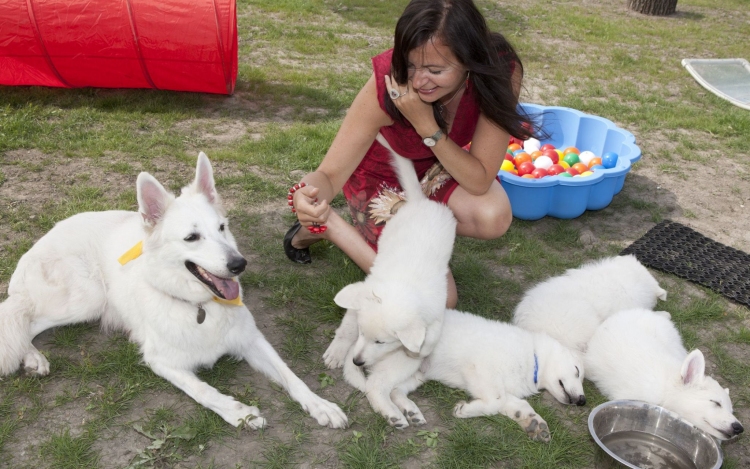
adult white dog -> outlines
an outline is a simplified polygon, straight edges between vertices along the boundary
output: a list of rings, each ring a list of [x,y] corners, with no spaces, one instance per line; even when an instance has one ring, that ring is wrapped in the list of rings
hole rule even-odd
[[[548,425],[524,398],[546,390],[562,404],[586,405],[583,387],[583,364],[579,356],[545,333],[533,333],[512,325],[448,308],[445,313],[441,337],[432,353],[424,360],[419,372],[413,378],[402,385],[392,396],[397,401],[427,380],[436,380],[448,386],[467,391],[474,398],[469,402],[459,402],[454,408],[453,413],[456,417],[463,418],[502,414],[516,421],[533,440],[547,442],[551,439]]]
[[[666,300],[667,293],[645,267],[632,255],[605,258],[588,263],[576,269],[569,269],[562,275],[548,279],[528,290],[514,311],[512,323],[531,331],[545,332],[573,350],[585,353],[587,342],[601,322],[617,311],[633,308],[653,308],[659,299]]]
[[[412,424],[424,424],[425,420],[415,403],[404,397],[398,407],[390,398],[391,390],[415,374],[422,360],[431,353],[440,335],[447,296],[448,265],[452,252],[457,223],[451,211],[446,205],[430,200],[424,195],[411,162],[395,153],[379,134],[378,141],[391,150],[394,165],[407,200],[385,226],[379,239],[377,254],[369,274],[364,281],[351,284],[344,288],[335,296],[334,302],[348,311],[323,357],[328,367],[337,368],[345,363],[344,377],[351,385],[365,392],[373,409],[383,415],[395,428],[404,428]],[[370,377],[365,381],[360,371],[353,366],[367,368]]]
[[[249,406],[221,393],[196,377],[193,370],[203,366],[211,366],[225,353],[240,357],[283,387],[319,424],[335,428],[345,427],[348,419],[338,406],[315,395],[286,365],[257,328],[250,312],[242,303],[242,291],[235,277],[244,270],[247,262],[238,251],[215,188],[212,166],[202,151],[198,158],[195,180],[176,198],[148,173],[140,173],[136,183],[139,212],[113,211],[81,213],[60,222],[22,257],[9,283],[8,298],[0,307],[0,376],[15,372],[21,363],[29,374],[45,375],[49,373],[49,362],[32,344],[33,337],[51,327],[100,319],[104,329],[125,331],[139,347],[145,361],[157,375],[164,377],[199,403],[217,413],[230,424],[262,428],[266,422],[257,407]]]
[[[644,309],[635,309],[616,313],[602,323],[590,340],[585,359],[587,375],[607,398],[641,400],[664,407],[677,413],[685,419],[718,439],[725,440],[743,432],[743,427],[734,416],[728,389],[724,389],[712,378],[705,375],[705,361],[702,352],[696,349],[688,353],[684,347],[679,334],[666,312],[655,312]]]

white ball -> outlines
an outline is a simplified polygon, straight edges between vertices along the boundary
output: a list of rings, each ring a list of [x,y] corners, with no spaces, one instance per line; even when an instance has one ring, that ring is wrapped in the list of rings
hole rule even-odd
[[[537,157],[534,161],[534,165],[536,168],[540,168],[547,169],[553,165],[554,164],[553,160],[550,157],[544,155]]]
[[[596,156],[593,152],[589,151],[584,151],[579,154],[579,161],[588,166],[590,161]]]
[[[524,141],[523,148],[526,152],[531,152],[539,150],[541,146],[541,144],[539,140],[534,138],[529,138],[528,140]]]

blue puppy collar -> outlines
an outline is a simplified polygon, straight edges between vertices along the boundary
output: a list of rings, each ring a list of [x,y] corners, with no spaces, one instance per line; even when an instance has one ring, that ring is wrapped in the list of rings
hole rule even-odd
[[[538,359],[535,353],[534,358],[534,374],[533,378],[534,380],[534,384],[537,384],[538,380]]]

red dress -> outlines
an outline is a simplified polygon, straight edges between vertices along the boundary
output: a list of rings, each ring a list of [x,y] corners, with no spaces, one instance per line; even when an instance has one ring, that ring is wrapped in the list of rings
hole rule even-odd
[[[342,188],[349,207],[353,221],[370,246],[377,251],[377,241],[383,227],[392,214],[394,209],[404,198],[396,175],[391,165],[389,151],[375,140],[361,162]],[[412,160],[424,191],[432,199],[446,204],[458,184],[442,167],[430,148],[422,143],[422,138],[407,121],[404,125],[397,122],[389,126],[381,127],[380,132],[397,153]],[[462,96],[448,137],[458,145],[463,147],[470,143],[475,131],[480,112],[470,80]],[[392,49],[371,58],[376,81],[379,106],[385,111],[386,89],[383,76],[391,74]]]

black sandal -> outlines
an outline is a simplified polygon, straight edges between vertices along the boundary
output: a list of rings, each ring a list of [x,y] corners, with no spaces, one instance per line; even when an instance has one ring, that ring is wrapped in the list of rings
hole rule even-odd
[[[298,221],[296,221],[287,232],[284,238],[283,243],[284,251],[287,257],[293,262],[303,264],[311,264],[311,257],[309,248],[297,249],[292,246],[292,240],[302,226]]]

